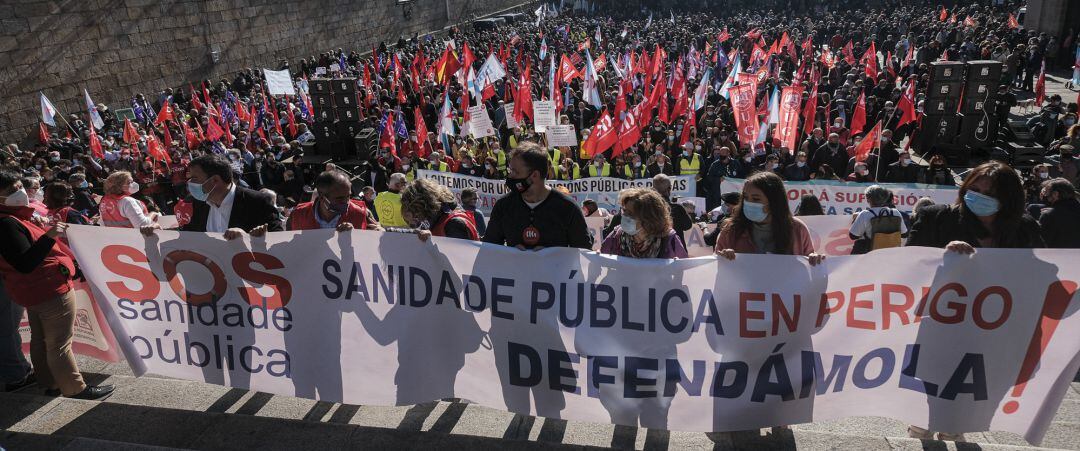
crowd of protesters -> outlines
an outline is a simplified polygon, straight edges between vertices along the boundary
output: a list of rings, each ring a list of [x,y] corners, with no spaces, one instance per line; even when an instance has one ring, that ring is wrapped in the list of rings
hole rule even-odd
[[[584,216],[607,215],[594,205],[580,205],[545,182],[597,176],[654,179],[653,188],[622,191],[600,248],[603,253],[639,258],[686,258],[683,234],[692,219],[670,196],[669,176],[693,176],[717,226],[711,237],[718,255],[733,260],[739,252],[803,255],[820,264],[800,215],[820,214],[821,206],[812,196],[791,211],[783,183],[812,180],[960,185],[955,204],[922,207],[916,216],[892,221],[891,194],[879,185],[867,189],[870,216],[854,218],[851,236],[880,244],[874,233],[903,235],[908,243],[968,253],[979,247],[1080,247],[1080,207],[1076,193],[1080,164],[1073,154],[1080,142],[1076,105],[1052,96],[1031,125],[1048,148],[1045,162],[1022,172],[996,161],[969,168],[947,167],[945,157],[906,147],[919,122],[901,122],[905,91],[914,85],[910,107],[919,116],[932,61],[991,59],[1004,62],[1003,99],[1030,90],[1043,61],[1058,66],[1076,43],[1013,27],[1010,8],[970,5],[944,10],[920,1],[883,1],[888,9],[867,9],[862,1],[825,2],[791,2],[784,12],[750,7],[703,11],[600,10],[587,14],[541,9],[543,16],[482,31],[454,28],[444,37],[414,37],[371,49],[339,50],[280,64],[295,77],[301,96],[268,96],[261,72],[248,68],[227,79],[195,81],[185,87],[131,98],[134,120],[121,120],[107,107],[67,116],[53,130],[42,126],[41,144],[29,150],[11,144],[0,150],[0,226],[3,281],[15,302],[30,311],[35,368],[52,368],[54,374],[38,371],[37,380],[70,396],[101,397],[105,389],[85,386],[62,344],[72,337],[55,331],[70,327],[70,284],[80,271],[59,238],[68,223],[137,228],[149,235],[160,229],[162,216],[174,215],[179,230],[222,233],[228,239],[288,229],[391,230],[482,241],[531,250],[562,246],[592,248]],[[356,78],[363,124],[379,131],[379,151],[364,163],[346,167],[312,163],[303,154],[319,141],[310,130],[314,114],[304,87],[323,74]],[[738,134],[733,107],[721,86],[735,59],[761,78],[755,103],[767,105],[773,89],[801,83],[806,89],[799,105],[811,105],[794,149],[775,139],[747,141]],[[418,168],[505,180],[509,192],[484,216],[472,190],[456,198],[447,187],[416,176]],[[574,125],[580,145],[550,148],[532,125],[532,112],[510,109],[531,99],[557,100],[559,123]],[[640,138],[600,150],[591,136],[605,116],[622,123],[632,113],[640,122]],[[465,106],[484,105],[497,134],[478,139],[462,132]],[[484,64],[494,54],[508,74],[487,86],[470,86],[461,79]],[[707,70],[714,75],[695,108],[687,103]],[[876,73],[861,59],[845,58],[848,43],[854,56],[876,47]],[[27,383],[25,367],[2,375],[10,386]],[[722,179],[747,179],[741,192],[721,192]],[[596,97],[581,73],[596,65]],[[35,297],[13,292],[31,284],[49,294]],[[856,107],[865,110],[865,126],[851,129]],[[869,155],[857,155],[863,139],[875,139]],[[875,122],[883,124],[880,135],[867,133]]]

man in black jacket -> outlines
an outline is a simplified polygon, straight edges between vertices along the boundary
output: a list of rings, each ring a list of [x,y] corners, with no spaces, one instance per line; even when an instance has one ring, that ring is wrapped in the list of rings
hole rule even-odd
[[[899,155],[899,161],[889,164],[885,174],[884,181],[891,183],[918,183],[920,169],[919,165],[913,163],[910,157],[910,153],[906,151],[902,151]]]
[[[253,236],[262,236],[268,231],[283,231],[283,222],[275,205],[275,201],[270,195],[237,186],[234,182],[232,171],[227,160],[219,155],[205,155],[190,161],[188,178],[188,191],[195,200],[191,221],[179,230],[186,231],[223,233],[225,238],[230,240],[238,238],[247,233]],[[152,229],[143,228],[144,234],[152,233]]]
[[[1049,207],[1043,209],[1039,221],[1043,238],[1048,248],[1080,248],[1080,219],[1080,201],[1078,201],[1075,187],[1067,180],[1063,178],[1054,178],[1043,183],[1040,195]]]

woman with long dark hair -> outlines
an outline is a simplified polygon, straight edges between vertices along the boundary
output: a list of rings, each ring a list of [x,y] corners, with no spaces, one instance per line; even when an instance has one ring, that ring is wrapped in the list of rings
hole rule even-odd
[[[960,186],[956,202],[949,205],[930,205],[921,210],[911,228],[906,245],[944,248],[958,253],[971,254],[976,247],[998,248],[1035,248],[1044,247],[1037,222],[1025,213],[1025,196],[1022,181],[1016,171],[1006,164],[994,161],[977,166],[969,172]]]
[[[781,178],[770,172],[761,172],[752,176],[745,181],[740,202],[733,210],[731,216],[722,223],[715,250],[717,254],[733,261],[737,253],[799,255],[809,257],[811,265],[818,265],[825,257],[815,253],[807,226],[792,215],[787,200],[785,187]]]

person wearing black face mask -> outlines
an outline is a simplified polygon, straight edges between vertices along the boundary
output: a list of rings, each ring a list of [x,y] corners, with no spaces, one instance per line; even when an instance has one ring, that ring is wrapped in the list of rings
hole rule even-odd
[[[301,203],[293,210],[287,222],[287,230],[309,230],[334,228],[341,233],[355,229],[364,230],[381,230],[382,228],[362,201],[351,199],[351,184],[348,176],[339,171],[325,171],[315,178],[315,188],[318,195],[314,201]]]
[[[506,183],[510,192],[499,199],[493,207],[490,220],[483,241],[511,246],[523,250],[538,250],[548,247],[572,247],[587,249],[592,248],[592,239],[585,222],[584,216],[573,200],[564,194],[554,191],[545,184],[548,161],[545,151],[536,143],[524,143],[514,151],[509,162]]]

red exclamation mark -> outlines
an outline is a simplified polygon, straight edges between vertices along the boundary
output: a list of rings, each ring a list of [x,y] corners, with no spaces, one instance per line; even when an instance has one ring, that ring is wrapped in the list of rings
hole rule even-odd
[[[1048,289],[1038,324],[1030,342],[1022,365],[1010,397],[1017,398],[1021,396],[1028,382],[1032,377],[1046,348],[1078,287],[1076,282],[1060,280],[1051,284]],[[1003,412],[1011,414],[1017,411],[1020,405],[1018,400],[1010,400],[1003,405]]]

